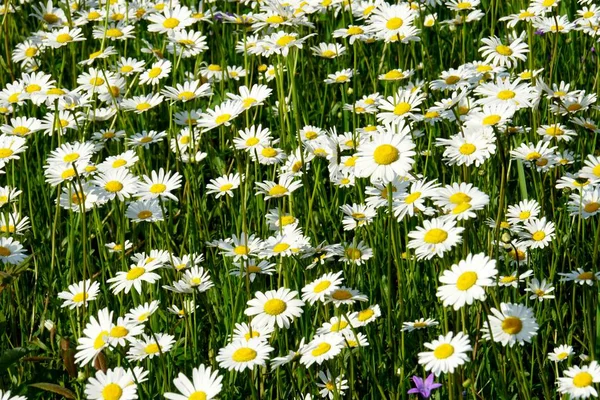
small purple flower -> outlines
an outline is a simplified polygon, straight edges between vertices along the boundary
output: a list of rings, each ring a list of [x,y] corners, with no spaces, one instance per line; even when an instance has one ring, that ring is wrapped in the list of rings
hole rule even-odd
[[[544,31],[540,29],[538,29],[533,33],[536,35],[544,35]]]
[[[431,396],[431,392],[436,389],[442,386],[442,385],[438,383],[434,383],[434,376],[432,372],[425,380],[417,376],[413,376],[412,379],[415,385],[415,388],[412,388],[406,393],[411,394],[420,394],[423,398],[427,399]]]

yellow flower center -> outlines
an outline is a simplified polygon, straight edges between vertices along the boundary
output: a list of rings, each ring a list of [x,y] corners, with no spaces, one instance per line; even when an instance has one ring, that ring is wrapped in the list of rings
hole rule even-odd
[[[71,168],[64,170],[61,174],[61,178],[64,180],[69,179],[75,176],[76,174],[75,170],[72,168]]]
[[[455,75],[450,75],[452,76],[448,76],[445,80],[445,82],[447,85],[451,85],[455,84],[460,81],[461,78],[460,77]]]
[[[126,336],[129,332],[130,331],[126,328],[122,326],[116,326],[112,328],[110,332],[110,336],[114,338],[121,338]]]
[[[333,58],[336,54],[336,52],[332,50],[326,49],[328,50],[324,50],[321,54],[322,57],[327,58]]]
[[[172,29],[177,27],[178,25],[179,27],[180,22],[178,19],[174,18],[167,18],[163,23],[163,27],[168,29]]]
[[[330,332],[338,332],[342,330],[348,326],[348,322],[343,320],[341,320],[331,325]]]
[[[122,388],[117,384],[115,383],[110,383],[103,388],[102,393],[102,399],[105,400],[117,400],[121,399],[123,392]]]
[[[143,275],[145,272],[145,268],[138,266],[132,268],[128,271],[126,275],[126,279],[131,281],[136,279]]]
[[[331,286],[331,282],[326,280],[320,282],[316,285],[315,286],[313,290],[314,293],[320,293],[327,289]]]
[[[121,37],[124,35],[122,31],[120,29],[116,28],[111,28],[106,30],[106,35],[107,37],[116,38]],[[128,67],[132,69],[134,68],[130,67]]]
[[[36,84],[29,84],[25,89],[27,93],[32,93],[37,92],[41,90],[41,86]]]
[[[24,136],[30,133],[30,129],[29,129],[26,127],[22,126],[18,126],[13,129],[13,134],[21,136]]]
[[[277,157],[278,153],[274,148],[270,147],[266,147],[262,149],[261,154],[263,156],[269,158]]]
[[[215,123],[219,125],[225,123],[230,120],[231,116],[230,114],[225,113],[221,115],[220,115],[215,119]]]
[[[149,191],[154,194],[159,194],[165,192],[165,191],[167,188],[168,187],[164,184],[160,183],[156,183],[152,185],[151,186],[149,190]]]
[[[386,23],[386,28],[390,30],[394,30],[398,29],[402,26],[404,22],[401,18],[397,17],[391,17]]]
[[[455,350],[454,351],[454,347],[450,344],[446,343],[440,345],[434,350],[433,354],[435,358],[440,359],[446,359],[453,355]]]
[[[378,145],[373,154],[373,157],[375,162],[380,165],[388,165],[393,163],[399,159],[399,152],[397,148],[388,144]]]
[[[547,135],[552,136],[560,136],[564,134],[564,132],[560,127],[556,126],[549,126],[545,131]]]
[[[112,164],[112,168],[119,168],[126,165],[127,163],[127,161],[123,159],[116,159]]]
[[[186,101],[194,98],[195,96],[195,94],[193,92],[189,91],[184,91],[180,93],[177,95],[177,99]]]
[[[162,68],[158,67],[153,67],[155,68],[151,68],[147,75],[151,78],[155,78],[159,76],[162,72]]]
[[[290,246],[289,244],[285,243],[279,243],[273,247],[273,252],[278,253],[280,253],[286,251]]]
[[[504,45],[498,45],[496,48],[496,52],[503,56],[510,56],[513,54],[513,50],[508,46]]]
[[[522,331],[523,325],[521,318],[510,316],[505,318],[502,322],[501,327],[504,332],[510,335],[515,335]]]
[[[535,14],[529,11],[524,11],[519,14],[519,19],[523,19],[530,18],[535,16]]]
[[[411,204],[415,202],[415,201],[419,199],[422,193],[420,192],[415,192],[413,193],[412,193],[405,198],[405,203],[407,204]]]
[[[72,302],[76,303],[80,303],[88,299],[89,296],[88,293],[81,292],[76,294],[75,294],[72,299]]]
[[[295,37],[290,35],[284,35],[276,41],[276,44],[281,47],[285,47],[286,46],[295,40]]]
[[[349,77],[346,75],[339,75],[335,80],[336,82],[341,83],[345,82],[349,80]]]
[[[332,346],[328,343],[324,342],[319,344],[316,348],[312,350],[311,354],[315,357],[317,357],[327,353],[331,348]]]
[[[456,7],[460,10],[470,9],[472,6],[470,2],[459,2]]]
[[[59,17],[56,15],[52,13],[45,13],[42,18],[48,23],[50,24],[54,24],[58,22],[59,21]]]
[[[448,237],[448,233],[442,229],[437,228],[433,228],[426,232],[423,239],[426,243],[431,244],[438,244],[444,242]]]
[[[469,143],[465,143],[461,145],[459,149],[459,152],[464,155],[469,155],[473,154],[476,150],[476,148],[473,144]]]
[[[596,202],[592,202],[587,204],[584,206],[584,211],[588,213],[592,213],[597,212],[600,207],[600,203]]]
[[[233,184],[229,183],[224,185],[223,185],[218,189],[222,192],[226,192],[230,190],[233,186]]]
[[[47,91],[48,96],[49,95],[61,95],[65,94],[65,91],[59,88],[52,88]]]
[[[500,115],[492,114],[493,115],[486,116],[483,120],[483,125],[490,126],[495,125],[502,120]]]
[[[360,322],[363,322],[368,320],[374,315],[374,311],[370,308],[359,312],[357,318]]]
[[[273,16],[269,16],[265,21],[270,24],[280,24],[284,22],[285,22],[285,20],[282,16],[276,15],[271,15]]]
[[[470,203],[468,202],[464,202],[459,204],[452,210],[452,214],[456,215],[466,211],[472,207]]]
[[[538,231],[534,233],[533,232],[532,239],[536,241],[541,241],[545,239],[546,235],[544,231]]]
[[[582,107],[582,105],[578,103],[573,103],[568,106],[567,109],[570,112],[575,112],[581,109]]]
[[[384,75],[384,79],[391,80],[395,80],[404,78],[404,74],[401,72],[397,70],[391,70]]]
[[[282,226],[286,226],[296,221],[295,217],[290,215],[288,215],[280,218],[280,223]]]
[[[595,280],[595,276],[592,272],[588,271],[586,272],[584,272],[578,275],[577,278],[579,280]]]
[[[242,347],[237,350],[233,353],[232,358],[235,362],[241,363],[244,362],[248,362],[255,359],[257,356],[257,352],[251,348],[246,347]]]
[[[342,289],[338,289],[332,294],[332,298],[336,300],[348,300],[352,298],[352,293],[349,292],[349,291]]]
[[[264,312],[268,314],[269,315],[274,316],[282,314],[287,308],[287,304],[283,301],[279,299],[269,299],[264,305]]]
[[[151,108],[151,105],[147,102],[143,102],[139,104],[134,107],[139,111],[143,111],[147,110]]]
[[[498,98],[502,100],[509,100],[515,97],[516,95],[517,94],[513,91],[509,90],[503,90],[499,92],[498,91],[497,98]]]
[[[249,98],[244,99],[242,102],[244,108],[249,108],[256,103],[257,103],[257,100],[249,97]]]
[[[411,110],[411,106],[409,103],[405,102],[399,102],[394,108],[394,109],[393,113],[396,115],[403,115]]]
[[[469,289],[473,286],[474,286],[478,278],[478,276],[476,272],[470,271],[468,271],[463,273],[458,277],[457,281],[456,286],[458,290],[465,291]]]
[[[107,331],[101,331],[97,336],[94,341],[93,346],[95,350],[98,350],[104,346],[105,346],[106,343],[104,338],[109,335],[109,332]]]
[[[581,388],[586,387],[592,385],[593,381],[593,378],[591,374],[587,372],[583,371],[582,371],[573,377],[573,385],[578,388]]]
[[[207,67],[207,69],[210,71],[217,72],[221,71],[221,69],[220,65],[212,64]]]
[[[349,35],[359,35],[364,33],[364,31],[362,28],[355,26],[347,29],[346,33]]]
[[[122,190],[124,186],[123,185],[121,182],[117,181],[110,181],[105,184],[105,190],[112,193],[118,192]]]
[[[276,185],[268,191],[270,196],[279,197],[285,195],[287,192],[288,194],[288,189],[285,187],[281,185]]]
[[[237,255],[247,255],[249,252],[249,250],[247,246],[241,245],[237,245],[233,250],[233,252]]]
[[[66,33],[62,33],[64,34],[59,34],[56,39],[57,42],[63,44],[69,42],[74,39],[68,34]]]
[[[142,210],[144,211],[140,211],[137,215],[138,219],[147,219],[153,216],[153,214],[151,211],[147,210]]]
[[[160,349],[157,343],[151,343],[146,346],[144,350],[146,354],[153,354],[158,353]]]
[[[188,400],[206,400],[207,398],[207,396],[205,392],[201,391],[195,391],[197,392],[193,392],[188,398]]]
[[[565,359],[566,357],[567,359],[568,353],[564,352],[563,352],[561,353],[560,353],[556,355],[556,359],[561,360]]]

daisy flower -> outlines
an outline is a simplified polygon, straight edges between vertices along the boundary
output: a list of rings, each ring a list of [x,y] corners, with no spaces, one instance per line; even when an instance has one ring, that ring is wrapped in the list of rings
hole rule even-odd
[[[127,359],[130,361],[140,361],[146,359],[146,358],[151,359],[159,355],[169,352],[175,342],[175,337],[171,335],[163,333],[157,333],[149,336],[142,334],[142,339],[134,340],[131,342],[131,346],[127,353]]]
[[[555,347],[552,352],[548,353],[548,359],[551,361],[557,362],[561,362],[568,359],[568,357],[574,354],[573,347],[569,345],[560,345],[556,347]]]
[[[443,373],[453,373],[457,367],[464,364],[470,360],[466,353],[472,350],[468,336],[461,332],[455,335],[451,331],[446,335],[440,335],[438,339],[424,344],[427,349],[432,350],[418,353],[419,364],[423,365],[426,371],[431,371],[436,377]]]
[[[517,38],[506,45],[498,37],[494,36],[488,38],[484,38],[481,40],[484,44],[479,50],[483,57],[486,58],[484,62],[493,64],[493,65],[511,68],[517,64],[517,60],[525,62],[527,58],[525,54],[529,52],[529,46],[524,42],[525,34]]]
[[[344,304],[350,305],[357,301],[368,301],[368,297],[357,290],[343,286],[341,286],[336,289],[330,294],[325,297],[325,304],[333,303],[336,308]]]
[[[313,54],[313,55],[329,59],[333,59],[345,53],[347,49],[343,45],[336,43],[319,43],[318,47],[317,45],[310,48]]]
[[[411,239],[408,244],[408,248],[416,249],[415,252],[419,260],[424,259],[430,259],[436,256],[443,257],[444,252],[448,251],[457,244],[461,242],[461,234],[465,228],[460,227],[456,227],[456,220],[435,218],[423,221],[423,227],[417,227],[416,230],[409,232],[408,236]]]
[[[259,324],[263,323],[272,326],[276,324],[281,328],[289,328],[292,321],[303,313],[302,307],[305,302],[297,298],[297,292],[286,288],[280,288],[277,290],[272,290],[264,293],[259,291],[255,293],[255,298],[247,301],[248,308],[244,311],[245,315],[252,316],[254,321]]]
[[[354,264],[358,266],[363,264],[367,260],[373,257],[373,250],[366,245],[362,240],[358,244],[348,244],[344,246],[339,246],[333,249],[334,254],[341,257],[340,261]]]
[[[577,268],[576,270],[566,273],[557,273],[563,277],[560,281],[563,282],[568,282],[572,281],[576,282],[580,285],[586,284],[592,286],[600,277],[600,272],[595,273],[591,271],[587,271],[582,268]]]
[[[412,150],[416,147],[411,138],[409,126],[402,123],[392,125],[386,124],[382,127],[377,127],[377,133],[372,134],[372,141],[359,144],[356,156],[355,172],[358,177],[370,177],[371,182],[376,182],[389,183],[397,176],[407,176],[415,160],[411,157],[417,154]]]
[[[9,391],[5,391],[4,393],[1,389],[0,391],[0,400],[26,400],[28,399],[24,396],[20,396],[14,395],[16,396],[11,396],[11,392]]]
[[[0,237],[0,260],[4,264],[8,264],[17,265],[24,261],[27,257],[26,251],[20,242],[16,240],[11,237]]]
[[[172,8],[166,6],[161,13],[151,13],[148,18],[149,24],[147,28],[149,32],[154,32],[166,34],[172,33],[184,29],[197,21],[192,17],[192,13],[186,6],[176,5]]]
[[[329,74],[327,78],[323,81],[327,84],[331,84],[340,83],[340,84],[347,83],[350,81],[354,74],[354,70],[350,69],[343,69],[345,70],[338,71],[332,74]]]
[[[554,291],[554,287],[544,279],[540,282],[537,278],[533,278],[533,280],[529,284],[525,291],[531,293],[530,300],[538,299],[541,302],[546,299],[552,299],[556,297],[550,293]]]
[[[573,366],[564,371],[564,376],[557,378],[558,387],[557,390],[561,393],[568,394],[571,398],[575,399],[579,398],[598,397],[598,393],[594,387],[594,384],[600,382],[600,367],[595,360],[588,365],[581,367],[577,366]]]
[[[124,168],[119,169],[113,169],[102,172],[95,178],[91,182],[96,185],[102,196],[109,200],[117,198],[122,201],[130,197],[138,192],[139,179],[130,173],[128,169]]]
[[[415,321],[407,322],[403,322],[403,326],[401,330],[404,331],[411,332],[416,330],[425,329],[429,327],[439,325],[439,322],[433,319],[429,318],[425,319],[426,318],[421,318]]]
[[[257,194],[265,194],[265,200],[268,200],[272,198],[277,198],[285,196],[290,196],[292,192],[301,187],[302,187],[302,183],[299,179],[294,181],[292,176],[287,175],[281,175],[278,182],[271,181],[257,182],[255,183],[257,190]]]
[[[216,179],[212,179],[207,186],[206,194],[211,194],[216,193],[216,199],[226,195],[233,198],[233,190],[238,188],[241,182],[241,178],[239,173],[236,173],[223,176]]]
[[[113,326],[112,320],[113,318],[113,312],[108,310],[108,308],[103,309],[98,311],[98,317],[91,316],[83,331],[83,335],[78,340],[77,352],[75,355],[75,362],[81,366],[83,366],[94,360],[103,349],[109,346],[109,333]]]
[[[600,213],[600,187],[593,187],[587,190],[575,192],[570,195],[570,200],[568,204],[570,215],[580,215],[584,220]]]
[[[244,108],[241,102],[233,100],[228,100],[219,105],[215,106],[214,110],[209,109],[204,113],[203,113],[198,121],[198,126],[205,128],[206,131],[210,130],[222,125],[228,126],[231,125],[231,121],[243,112]]]
[[[253,235],[249,235],[243,232],[239,237],[233,234],[231,239],[222,240],[218,242],[218,247],[221,251],[221,254],[229,257],[233,257],[235,262],[241,259],[246,259],[250,257],[256,256],[262,247],[261,239]]]
[[[318,375],[321,382],[316,384],[319,389],[319,393],[322,398],[328,397],[331,400],[335,398],[343,398],[345,393],[344,391],[349,388],[348,383],[343,374],[339,375],[334,379],[329,370],[324,371],[326,372],[320,371]]]
[[[489,202],[489,196],[481,191],[476,187],[469,183],[454,183],[451,185],[446,185],[444,188],[438,189],[437,194],[433,196],[435,205],[444,209],[447,214],[447,218],[455,218],[459,220],[464,220],[476,217],[475,211],[483,209]]]
[[[181,372],[172,382],[180,393],[164,392],[164,398],[172,400],[182,400],[197,399],[210,400],[216,398],[222,389],[222,381],[223,377],[217,371],[213,371],[210,366],[206,367],[203,363],[200,366],[192,370],[192,378],[191,380]]]
[[[130,310],[125,316],[125,318],[141,323],[147,322],[150,316],[156,312],[160,303],[158,300],[154,300],[149,303],[145,303]]]
[[[523,225],[524,230],[520,234],[523,240],[523,246],[533,249],[538,248],[546,248],[555,237],[555,226],[553,222],[547,221],[545,217],[538,219],[537,218],[524,222]]]
[[[415,90],[401,88],[393,95],[381,100],[378,106],[381,112],[377,114],[377,121],[384,123],[398,123],[403,120],[409,118],[412,122],[421,119],[420,111],[419,107],[426,97],[419,89]]]
[[[345,216],[342,221],[345,231],[354,230],[372,223],[373,219],[376,215],[376,210],[369,206],[362,204],[355,204],[349,205],[344,205],[340,207]]]
[[[256,366],[265,367],[266,361],[269,357],[269,353],[275,350],[266,342],[258,338],[249,340],[237,340],[220,349],[216,358],[216,360],[221,368],[224,368],[230,371],[233,370],[240,372],[246,369],[252,370]]]
[[[244,340],[249,341],[258,338],[266,342],[271,337],[271,333],[274,331],[274,327],[267,324],[260,324],[253,320],[249,324],[245,323],[236,323],[233,336],[231,341]]]
[[[317,301],[324,302],[326,296],[327,296],[334,292],[344,280],[342,276],[343,270],[336,273],[326,273],[319,278],[313,281],[302,288],[302,299],[312,305]]]
[[[165,220],[158,199],[149,199],[147,200],[142,200],[130,202],[127,207],[126,213],[126,217],[137,223],[142,222],[153,222]]]
[[[379,305],[376,304],[360,311],[351,313],[348,320],[352,321],[352,326],[356,328],[365,326],[369,324],[374,321],[381,316],[381,311]]]
[[[122,108],[128,111],[133,111],[138,114],[145,112],[161,104],[164,98],[163,96],[156,93],[152,94],[138,96],[134,96],[130,99],[123,99],[121,103]]]
[[[521,83],[521,80],[518,78],[512,82],[509,80],[498,77],[495,82],[484,83],[477,87],[474,92],[482,97],[475,102],[478,104],[484,105],[489,104],[505,104],[514,106],[517,109],[533,106],[534,101],[537,97],[537,92],[527,83]]]
[[[496,138],[493,131],[474,129],[467,129],[461,133],[453,135],[448,139],[440,138],[436,140],[436,146],[445,146],[443,155],[445,158],[445,162],[449,165],[464,165],[469,166],[473,164],[477,167],[481,165],[495,153],[496,149]]]
[[[114,277],[107,280],[107,283],[111,283],[110,287],[114,295],[124,291],[127,295],[133,286],[138,293],[141,293],[142,281],[144,281],[153,284],[160,279],[160,275],[152,272],[161,266],[155,261],[142,265],[133,263],[128,271],[118,271]]]
[[[320,365],[325,361],[333,358],[340,353],[344,345],[344,337],[337,333],[329,333],[322,335],[318,335],[302,349],[300,363],[308,367],[315,363]]]
[[[272,90],[265,85],[255,84],[249,89],[245,86],[240,86],[239,91],[239,95],[231,93],[227,93],[227,97],[233,100],[240,102],[245,110],[258,106],[263,105],[265,101],[271,96]]]
[[[176,84],[176,87],[167,86],[160,91],[165,97],[172,100],[186,102],[201,97],[206,97],[212,95],[210,83],[201,84],[200,80],[195,80],[191,81],[186,81],[182,84]]]
[[[181,188],[181,183],[182,177],[177,171],[173,172],[169,171],[165,173],[164,169],[160,168],[158,172],[154,171],[151,171],[151,176],[144,175],[143,180],[138,185],[136,196],[142,200],[157,199],[155,198],[163,199],[168,198],[176,202],[179,200],[174,194],[170,193],[177,189]]]
[[[498,271],[496,269],[496,261],[492,260],[483,253],[475,254],[469,254],[465,260],[462,260],[457,264],[452,265],[451,269],[444,271],[442,275],[439,279],[444,285],[439,286],[436,294],[443,302],[444,306],[448,306],[452,305],[456,311],[466,304],[471,305],[474,300],[484,301],[486,297],[484,287],[494,285],[494,278]]]
[[[19,158],[18,154],[22,153],[29,147],[25,145],[27,139],[17,136],[0,135],[0,169],[4,167],[9,161],[14,160],[18,160]]]
[[[269,262],[265,260],[260,261],[252,259],[247,260],[249,261],[240,261],[235,264],[235,268],[230,271],[230,275],[235,275],[244,278],[248,273],[251,282],[253,282],[258,274],[268,275],[272,275],[275,271],[275,264]]]
[[[542,135],[542,140],[547,141],[551,141],[554,139],[558,142],[564,141],[568,142],[574,139],[577,135],[575,131],[567,128],[564,125],[557,123],[553,124],[547,125],[541,125],[537,130],[538,135]]]
[[[536,321],[532,310],[521,304],[501,303],[500,310],[495,308],[491,308],[492,315],[489,315],[489,326],[487,323],[482,329],[484,339],[491,339],[502,344],[504,346],[513,346],[516,342],[522,346],[527,342],[530,342],[533,336],[537,335],[538,325]]]
[[[90,279],[69,285],[68,290],[58,293],[58,298],[63,299],[64,301],[61,307],[68,307],[72,309],[76,308],[96,299],[100,287],[98,282],[92,282]]]
[[[511,225],[518,224],[523,222],[532,220],[537,218],[541,209],[540,205],[537,201],[533,199],[534,200],[524,200],[520,202],[516,205],[512,205],[508,207],[507,214],[507,220]]]
[[[105,372],[101,370],[96,371],[95,376],[91,377],[85,387],[86,398],[92,400],[102,400],[109,399],[130,400],[137,399],[137,386],[132,372],[121,367],[117,367],[113,369],[109,369]]]

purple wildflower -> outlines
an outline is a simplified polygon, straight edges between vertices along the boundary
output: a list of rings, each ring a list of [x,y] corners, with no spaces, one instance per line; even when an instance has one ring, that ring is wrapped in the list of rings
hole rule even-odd
[[[440,383],[434,383],[434,374],[432,373],[424,380],[417,376],[413,376],[412,379],[415,385],[415,388],[412,388],[406,393],[411,394],[420,394],[423,398],[427,399],[431,396],[431,392],[436,389],[442,386]]]

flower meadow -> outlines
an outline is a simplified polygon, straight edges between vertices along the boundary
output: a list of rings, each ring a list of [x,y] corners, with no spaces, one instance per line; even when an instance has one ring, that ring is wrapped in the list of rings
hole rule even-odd
[[[600,315],[599,303],[600,254],[600,57],[600,7],[590,0],[413,0],[231,0],[227,1],[143,0],[0,0],[0,399],[187,400],[228,399],[574,399],[599,397]]]

